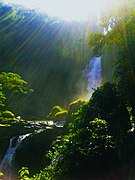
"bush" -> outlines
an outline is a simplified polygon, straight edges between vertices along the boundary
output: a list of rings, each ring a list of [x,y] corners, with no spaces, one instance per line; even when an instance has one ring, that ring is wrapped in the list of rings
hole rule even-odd
[[[2,112],[2,117],[5,118],[14,118],[16,116],[10,111],[7,110]]]
[[[60,106],[54,106],[51,111],[47,117],[53,119],[54,119],[56,114],[59,112],[66,110]]]
[[[68,114],[70,115],[78,110],[80,107],[86,103],[86,101],[82,99],[77,99],[79,100],[73,101],[73,102],[69,104],[68,109]]]
[[[47,155],[50,159],[50,164],[40,173],[35,176],[34,179],[42,180],[43,179],[49,180],[54,179],[58,180],[63,179],[79,179],[81,176],[86,175],[86,177],[90,177],[94,172],[94,177],[99,173],[109,172],[109,170],[113,170],[113,168],[120,167],[121,162],[124,162],[125,154],[131,149],[131,145],[125,144],[125,137],[128,142],[128,131],[131,127],[130,117],[127,109],[121,98],[121,94],[120,94],[116,84],[106,83],[106,84],[98,88],[93,94],[90,100],[82,106],[74,114],[74,120],[69,123],[70,128],[66,135],[60,137],[62,138],[57,140],[54,145]],[[75,102],[70,104],[68,109],[68,113],[71,112],[72,107],[77,107],[78,103]],[[60,111],[54,114],[63,115],[67,114],[67,111]],[[124,152],[126,153],[123,153],[123,147],[125,147]]]
[[[67,117],[68,111],[64,110],[59,112],[58,112],[55,114],[54,121],[66,121]]]

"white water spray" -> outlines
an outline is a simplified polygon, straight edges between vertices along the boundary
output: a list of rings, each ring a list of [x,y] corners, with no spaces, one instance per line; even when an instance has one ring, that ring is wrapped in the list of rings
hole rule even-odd
[[[23,135],[17,136],[12,137],[10,140],[9,145],[2,161],[0,164],[0,171],[4,173],[4,175],[3,180],[13,180],[17,178],[13,163],[14,158],[16,154],[16,151],[19,147],[24,139],[28,138],[29,136],[33,137],[35,135],[39,134],[43,132],[47,129],[52,129],[53,122],[51,121],[46,122],[40,121],[36,122],[30,122],[26,125],[23,127],[29,129],[34,128],[33,131],[33,132]]]
[[[85,75],[88,79],[88,84],[87,89],[89,93],[90,91],[90,93],[94,90],[99,86],[101,85],[101,57],[93,57],[89,62],[89,63],[86,67],[85,72],[84,70]]]
[[[17,137],[16,135],[16,137],[12,137],[10,140],[9,146],[5,155],[0,165],[0,171],[6,171],[11,168],[13,159],[17,149],[23,140],[27,137],[31,135],[31,133],[29,134],[21,135]]]

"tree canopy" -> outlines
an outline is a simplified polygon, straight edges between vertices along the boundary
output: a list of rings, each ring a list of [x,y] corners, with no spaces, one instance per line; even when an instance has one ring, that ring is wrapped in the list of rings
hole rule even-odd
[[[0,103],[1,109],[2,111],[2,107],[6,105],[5,109],[6,108],[10,107],[9,106],[9,102],[10,104],[14,103],[12,102],[17,103],[16,98],[19,94],[26,94],[31,91],[33,91],[29,89],[27,85],[27,82],[25,80],[24,81],[20,75],[10,72],[6,73],[8,72],[3,72],[1,73],[0,74]]]
[[[90,37],[90,43],[93,47],[93,52],[94,50],[95,55],[100,55],[104,53],[104,49],[107,48],[111,48],[115,46],[115,50],[116,56],[114,60],[114,74],[115,80],[118,84],[124,99],[126,103],[134,109],[135,109],[135,98],[134,94],[135,88],[135,65],[134,61],[135,57],[135,53],[134,49],[135,45],[135,22],[134,24],[135,14],[134,7],[135,5],[133,1],[132,1],[121,3],[121,0],[119,6],[117,5],[114,10],[114,7],[105,13],[104,14],[101,18],[101,22],[100,23],[103,28],[103,32],[95,34],[91,34]]]
[[[134,132],[132,133],[131,129],[133,125],[131,121],[131,115],[127,107],[128,106],[132,107],[132,113],[134,112],[135,102],[135,67],[134,63],[135,55],[134,51],[135,43],[135,29],[134,25],[135,13],[134,9],[128,7],[125,4],[114,9],[107,14],[102,16],[101,23],[103,31],[90,35],[90,45],[93,46],[93,51],[96,56],[102,55],[104,52],[104,47],[110,49],[115,45],[116,57],[114,60],[115,76],[115,83],[106,82],[102,87],[97,88],[88,102],[83,105],[78,111],[74,113],[74,120],[69,125],[70,128],[68,133],[64,136],[57,140],[52,149],[48,154],[51,160],[50,164],[39,174],[34,178],[45,179],[74,179],[74,177],[79,178],[87,178],[83,174],[90,176],[93,172],[97,172],[106,170],[107,172],[115,167],[120,168],[121,164],[127,161],[131,158],[130,153],[135,146],[135,143],[132,143],[134,138]]]
[[[80,100],[74,102],[69,105],[68,110],[63,109],[61,106],[55,106],[47,117],[57,121],[64,119],[67,123],[65,128],[60,136],[52,143],[52,147],[45,156],[50,160],[47,161],[48,165],[39,173],[29,179],[47,180],[86,179],[93,179],[99,179],[98,175],[110,172],[113,173],[117,168],[119,171],[124,164],[131,161],[133,165],[135,153],[134,154],[135,144],[135,126],[133,121],[135,112],[135,62],[134,64],[135,54],[134,50],[135,46],[135,10],[130,5],[134,6],[134,2],[130,1],[131,4],[122,3],[122,5],[120,0],[120,5],[115,9],[111,7],[102,17],[100,22],[103,31],[95,33],[90,35],[90,44],[93,48],[93,53],[97,56],[101,56],[104,52],[105,48],[110,49],[114,48],[116,52],[116,56],[114,59],[114,72],[115,80],[113,83],[107,82],[95,90],[91,97],[87,102]],[[9,99],[15,96],[19,93],[27,94],[27,84],[19,75],[11,73],[0,73],[0,80],[1,87],[0,92],[0,106],[3,107],[5,98]],[[61,39],[55,37],[57,43],[52,47],[54,53],[53,55],[54,61],[57,65],[56,53],[60,57],[58,53],[62,51],[63,56],[66,57],[68,52],[66,48],[61,50],[60,48],[55,46]],[[19,171],[20,175],[20,179],[28,179],[29,173],[28,168],[23,168]],[[56,68],[51,64],[45,63],[49,69],[59,75],[59,64]],[[65,66],[66,61],[61,61],[62,67]],[[45,77],[49,77],[49,83],[51,78],[50,78],[49,74]],[[62,92],[66,94],[63,87]],[[72,48],[68,51],[72,53]],[[53,87],[57,84],[53,83]],[[68,72],[68,67],[65,71]],[[62,37],[60,31],[59,35]],[[52,38],[51,40],[47,42],[52,42]],[[51,27],[46,25],[45,27]],[[60,76],[56,76],[55,79]],[[130,111],[132,108],[132,114]]]

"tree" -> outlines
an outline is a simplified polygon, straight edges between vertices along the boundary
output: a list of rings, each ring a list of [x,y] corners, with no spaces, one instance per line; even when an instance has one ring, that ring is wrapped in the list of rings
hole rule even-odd
[[[28,89],[26,85],[27,85],[27,82],[22,79],[19,75],[11,72],[5,73],[7,72],[2,72],[0,75],[0,82],[2,86],[2,90],[4,93],[5,94],[9,94],[9,93],[13,95],[13,94],[20,93],[25,93],[25,95],[28,91]]]
[[[121,136],[127,132],[131,127],[130,117],[127,109],[124,102],[121,97],[121,94],[119,90],[117,85],[107,82],[102,86],[98,88],[97,89],[93,94],[91,98],[88,102],[88,103],[81,107],[79,111],[77,111],[74,115],[76,119],[76,124],[74,127],[74,128],[83,127],[87,127],[89,124],[89,122],[96,118],[100,118],[106,120],[109,126],[109,131],[112,133],[110,134],[116,137],[116,139],[119,138],[120,133],[121,131]]]
[[[106,121],[104,120],[98,119],[94,119],[94,120],[90,122],[88,127],[86,128],[80,128],[75,132],[71,132],[67,135],[63,136],[59,141],[57,140],[52,149],[47,155],[51,160],[51,161],[50,165],[46,166],[45,169],[35,176],[34,177],[33,179],[47,179],[45,180],[52,179],[78,179],[82,176],[91,177],[92,173],[98,172],[99,169],[102,170],[105,168],[110,167],[110,161],[107,159],[110,158],[111,160],[113,153],[112,153],[115,148],[115,143],[113,142],[113,138],[109,135],[108,130],[108,125]],[[109,167],[108,165],[109,162]]]
[[[0,75],[0,104],[1,107],[5,105],[6,105],[6,108],[10,107],[11,103],[12,102],[16,101],[18,95],[21,94],[26,94],[30,91],[31,91],[27,86],[27,82],[22,79],[20,75],[11,72],[5,73],[7,72],[2,72]]]
[[[129,116],[128,111],[124,103],[121,99],[121,95],[118,88],[116,84],[112,84],[108,82],[96,90],[95,91],[92,96],[91,99],[78,109],[74,114],[74,120],[69,125],[69,130],[66,135],[59,137],[55,142],[51,150],[49,151],[48,156],[50,158],[51,162],[41,173],[36,176],[37,179],[75,179],[73,178],[79,179],[79,177],[85,175],[90,178],[92,173],[97,174],[101,171],[101,174],[104,170],[107,171],[112,170],[117,163],[117,168],[120,162],[125,158],[122,147],[125,147],[125,138],[126,140],[128,130],[131,128],[131,125]],[[128,149],[127,143],[126,150]]]
[[[135,17],[135,12],[134,10],[135,4],[132,0],[127,3],[126,4],[126,0],[123,4],[120,0],[120,4],[118,5],[114,8],[114,7],[108,10],[110,11],[106,13],[105,12],[101,19],[101,24],[104,30],[100,35],[98,34],[91,34],[90,37],[90,43],[92,47],[93,45],[93,50],[96,55],[100,54],[102,51],[102,55],[104,52],[104,48],[110,48],[115,45],[116,53],[117,53],[116,58],[115,60],[114,58],[114,73],[115,81],[117,82],[122,94],[122,98],[124,99],[126,104],[132,107],[133,113],[135,112],[135,65],[134,61],[135,57],[135,50],[134,52],[135,44],[135,25],[134,21]]]
[[[5,96],[2,91],[2,86],[0,84],[0,110],[1,112],[3,105],[4,107],[4,103],[6,99]]]

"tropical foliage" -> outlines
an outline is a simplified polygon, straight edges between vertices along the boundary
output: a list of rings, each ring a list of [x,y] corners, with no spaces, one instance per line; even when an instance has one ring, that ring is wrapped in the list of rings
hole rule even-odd
[[[90,20],[88,23],[84,22],[66,22],[53,17],[50,17],[46,14],[37,13],[32,10],[23,8],[18,6],[7,6],[0,3],[0,61],[1,71],[8,72],[13,72],[18,74],[24,78],[28,82],[28,86],[32,87],[35,92],[35,94],[19,98],[18,105],[10,107],[15,113],[19,113],[22,117],[31,119],[32,118],[44,118],[49,112],[51,108],[57,104],[63,106],[68,105],[75,97],[78,98],[81,90],[83,88],[82,83],[82,72],[92,55],[91,50],[88,44],[88,39],[90,31],[96,31],[97,29],[96,23],[97,19],[95,17],[94,22]]]
[[[113,83],[107,82],[95,90],[90,99],[86,102],[82,100],[75,101],[69,105],[67,110],[58,105],[54,107],[48,116],[51,120],[58,121],[64,120],[67,122],[61,134],[52,142],[52,146],[46,155],[48,159],[46,167],[39,173],[30,178],[28,177],[30,174],[27,167],[23,167],[19,172],[19,178],[22,180],[52,180],[97,179],[101,179],[102,175],[118,172],[127,164],[131,168],[131,161],[133,165],[135,160],[135,155],[134,151],[135,147],[134,121],[135,107],[135,62],[134,64],[135,54],[134,50],[135,46],[135,19],[134,2],[130,0],[131,6],[120,3],[119,8],[110,7],[109,11],[102,16],[100,24],[101,24],[103,31],[95,34],[91,33],[90,38],[90,44],[93,48],[94,55],[99,56],[105,54],[105,49],[108,51],[115,50],[114,67],[114,74],[115,78]],[[53,42],[51,37],[47,42],[49,42],[45,44],[46,50],[53,54],[53,62],[55,62],[55,66],[48,62],[49,57],[46,54],[44,61],[44,67],[51,70],[44,76],[42,80],[46,77],[46,82],[51,82],[53,89],[59,85],[59,81],[62,77],[60,71],[65,76],[67,81],[62,81],[63,87],[61,90],[61,95],[63,102],[67,91],[70,92],[65,88],[77,81],[75,77],[65,86],[65,82],[69,82],[70,79],[69,70],[71,66],[72,68],[70,72],[75,73],[75,67],[81,62],[80,59],[83,53],[78,56],[77,61],[73,63],[74,55],[73,51],[74,47],[68,49],[68,44],[64,46],[63,38],[71,40],[75,33],[70,34],[65,38],[62,28],[57,35],[58,35],[54,44],[51,48],[47,45]],[[0,97],[0,107],[2,108],[5,102],[12,97],[20,92],[25,93],[27,92],[26,83],[20,76],[10,73],[1,73],[0,78],[1,82]],[[53,30],[54,21],[50,23],[46,20],[45,28],[53,29],[52,32],[57,33]],[[34,64],[32,64],[31,68],[36,65],[34,57],[38,54],[34,54],[31,59],[34,59]],[[10,112],[4,110],[5,116],[12,115]],[[55,72],[55,77],[49,75],[51,71]],[[58,57],[60,58],[61,68],[59,69]],[[43,48],[44,42],[37,41]],[[24,43],[18,51],[19,52],[25,47]],[[132,179],[129,177],[125,176],[124,179]],[[24,31],[20,31],[20,35],[21,37]],[[32,39],[28,47],[31,48]],[[57,29],[61,27],[56,23]],[[37,35],[37,29],[33,33]],[[49,37],[48,33],[45,37],[45,39]],[[70,86],[73,92],[74,86]],[[25,17],[24,22],[19,22],[25,25]],[[53,77],[58,84],[54,83]],[[110,179],[105,177],[103,175],[103,179]],[[83,66],[82,62],[79,71]],[[63,70],[66,64],[66,71]],[[40,21],[30,21],[33,23]],[[51,94],[56,94],[51,90]],[[38,89],[38,85],[36,84],[36,89]],[[27,26],[32,27],[28,23]],[[62,42],[62,49],[60,43],[60,42]],[[62,60],[63,56],[66,60]],[[43,87],[47,84],[43,83]],[[38,99],[40,103],[42,99]],[[115,175],[113,179],[117,179]],[[42,48],[42,53],[45,51]],[[45,100],[48,100],[47,95]],[[24,17],[29,14],[26,13]],[[22,52],[25,58],[24,52]],[[62,58],[60,55],[62,52]]]
[[[79,110],[74,113],[74,120],[69,124],[69,128],[68,132],[57,139],[51,149],[46,156],[50,159],[50,163],[46,166],[44,170],[34,176],[32,179],[65,179],[86,178],[94,176],[95,177],[101,174],[115,170],[116,166],[119,168],[121,167],[121,163],[129,160],[130,156],[125,155],[126,153],[131,151],[131,144],[127,142],[131,142],[132,137],[130,135],[129,131],[131,128],[130,116],[128,110],[124,104],[121,100],[119,92],[116,85],[110,83],[106,83],[105,85],[97,89],[93,94],[90,100],[82,106],[81,106]]]
[[[122,94],[123,98],[128,105],[132,107],[134,114],[135,104],[135,98],[134,94],[135,88],[135,65],[134,61],[135,57],[134,49],[135,45],[135,23],[134,25],[135,14],[134,7],[135,5],[133,1],[129,1],[127,4],[126,2],[122,3],[120,2],[119,6],[111,8],[110,10],[105,13],[104,14],[101,20],[101,24],[104,30],[102,33],[95,34],[91,34],[90,37],[90,43],[93,47],[93,51],[94,51],[96,55],[101,54],[101,52],[104,53],[103,49],[107,47],[107,48],[111,48],[115,46],[116,58],[115,56],[114,63],[114,71],[115,81],[117,82]]]
[[[127,6],[119,6],[119,11],[116,9],[110,10],[109,14],[104,15],[101,21],[104,31],[100,33],[90,35],[90,43],[93,47],[93,51],[95,55],[100,55],[104,53],[104,47],[110,49],[115,46],[116,52],[116,56],[114,60],[115,78],[115,83],[106,83],[94,92],[90,100],[81,107],[78,111],[74,113],[74,120],[69,125],[70,128],[67,134],[58,139],[47,156],[50,158],[50,164],[42,171],[33,178],[36,179],[77,179],[82,178],[86,179],[94,174],[94,178],[105,173],[116,169],[120,169],[124,163],[129,162],[134,154],[133,150],[135,146],[134,139],[134,123],[130,120],[134,119],[134,115],[135,99],[134,95],[135,87],[134,49],[135,45],[134,39],[135,35],[134,30],[134,24],[135,14],[133,9],[126,5]],[[127,11],[122,10],[124,7]],[[128,110],[132,109],[132,111]]]
[[[25,81],[17,74],[9,72],[8,73],[4,72],[3,71],[0,75],[0,107],[1,116],[4,118],[13,118],[14,116],[15,115],[11,112],[7,110],[4,110],[10,108],[9,104],[10,105],[16,103],[17,103],[17,96],[19,99],[19,95],[22,94],[26,94],[31,91],[33,90],[27,88],[27,82]],[[13,103],[10,103],[11,102]]]

